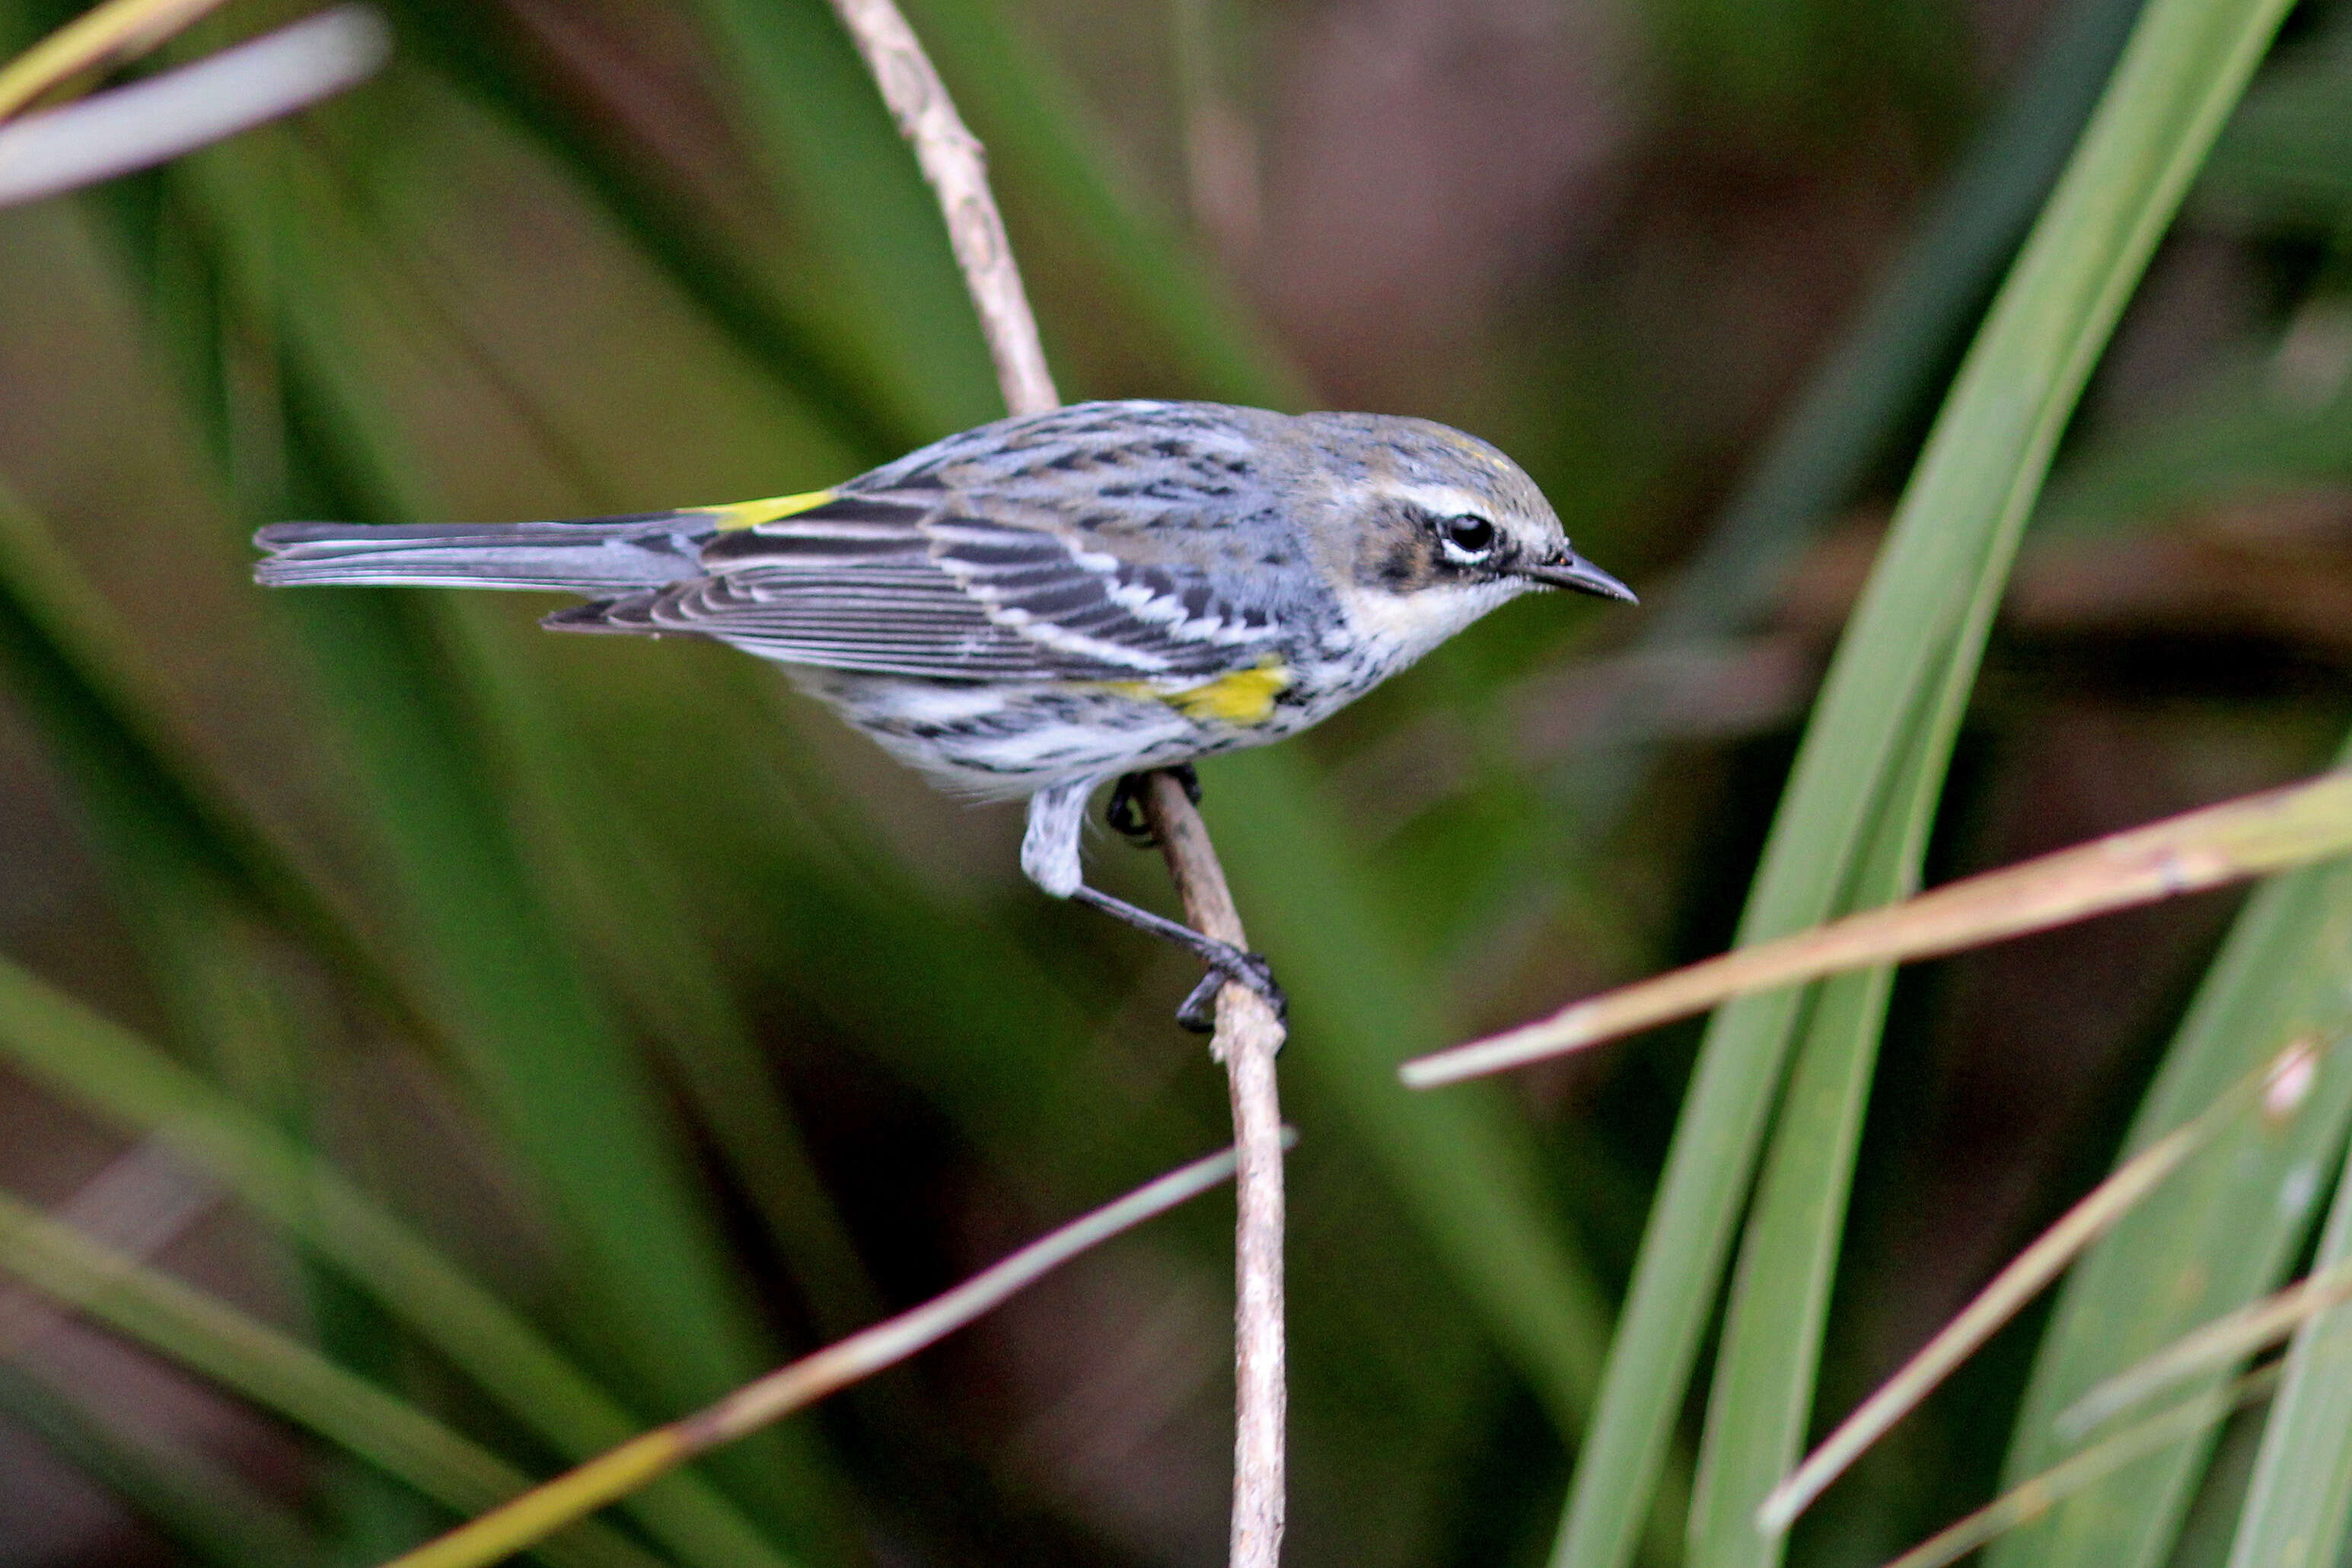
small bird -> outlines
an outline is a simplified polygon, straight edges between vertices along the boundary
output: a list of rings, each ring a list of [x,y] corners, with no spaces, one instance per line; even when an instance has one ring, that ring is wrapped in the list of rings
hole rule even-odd
[[[982,798],[1029,797],[1021,867],[1047,894],[1080,900],[1189,950],[1210,968],[1177,1016],[1187,1027],[1206,1029],[1218,984],[1234,979],[1283,1005],[1266,961],[1086,885],[1079,845],[1088,797],[1115,779],[1110,821],[1133,835],[1137,784],[1153,769],[1189,773],[1193,760],[1281,739],[1319,721],[1507,600],[1553,586],[1633,603],[1632,590],[1575,552],[1552,510],[1523,471],[1488,443],[1425,419],[1348,413],[1285,414],[1200,402],[1089,402],[998,421],[940,440],[830,489],[747,502],[588,520],[488,525],[279,524],[259,531],[257,581],[270,585],[383,584],[572,591],[588,600],[544,618],[552,630],[709,637],[783,664],[800,687],[944,788]]]

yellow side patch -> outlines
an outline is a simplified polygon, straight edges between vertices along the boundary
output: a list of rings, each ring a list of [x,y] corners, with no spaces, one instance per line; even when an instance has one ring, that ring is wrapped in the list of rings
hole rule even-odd
[[[1285,663],[1271,658],[1249,669],[1234,672],[1204,683],[1171,692],[1160,690],[1146,682],[1114,682],[1108,689],[1135,699],[1161,700],[1195,721],[1215,721],[1244,727],[1264,723],[1272,716],[1277,695],[1292,684],[1293,677]]]
[[[814,510],[836,499],[837,492],[832,489],[812,492],[694,509],[692,510],[712,518],[721,531],[740,530]]]

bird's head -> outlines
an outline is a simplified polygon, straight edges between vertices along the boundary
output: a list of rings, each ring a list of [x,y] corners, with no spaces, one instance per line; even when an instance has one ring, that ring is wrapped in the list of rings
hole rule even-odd
[[[1633,591],[1574,551],[1554,510],[1525,472],[1491,445],[1450,427],[1420,419],[1361,415],[1307,415],[1299,418],[1325,471],[1314,527],[1326,572],[1359,628],[1393,639],[1407,658],[1417,657],[1505,601],[1538,588],[1561,588],[1633,603]]]

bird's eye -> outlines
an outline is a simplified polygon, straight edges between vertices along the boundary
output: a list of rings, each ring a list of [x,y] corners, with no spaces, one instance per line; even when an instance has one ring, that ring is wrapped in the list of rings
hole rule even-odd
[[[1496,527],[1488,519],[1475,514],[1465,514],[1441,520],[1438,525],[1439,536],[1445,553],[1450,559],[1461,563],[1476,563],[1487,558],[1493,552],[1496,538]]]

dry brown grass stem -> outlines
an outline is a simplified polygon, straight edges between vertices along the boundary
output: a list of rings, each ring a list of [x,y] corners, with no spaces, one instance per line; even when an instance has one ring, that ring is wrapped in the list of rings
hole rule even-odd
[[[2005,1532],[2041,1519],[2058,1504],[2136,1462],[2219,1424],[2234,1411],[2270,1396],[2280,1383],[2283,1368],[2274,1364],[2186,1400],[2144,1420],[2032,1477],[1891,1562],[1885,1568],[1946,1568]]]
[[[134,58],[175,36],[220,4],[222,0],[110,0],[86,12],[0,68],[0,119],[10,118],[62,84],[100,68]]]
[[[940,1296],[769,1373],[698,1412],[639,1436],[387,1563],[384,1568],[485,1568],[628,1495],[695,1458],[745,1436],[904,1360],[1003,1303],[1049,1271],[1107,1239],[1217,1184],[1233,1173],[1234,1157],[1229,1151],[1190,1163],[1042,1237]]]
[[[1930,957],[2352,853],[2352,770],[2339,770],[2303,783],[2221,803],[1940,887],[1908,900],[1725,954],[1576,1003],[1541,1021],[1403,1064],[1400,1075],[1410,1087],[1428,1088],[1518,1067],[1706,1010],[1734,997],[1876,964]]]
[[[1285,1509],[1285,1373],[1282,1132],[1275,1060],[1285,1033],[1270,1005],[1244,987],[1227,984],[1220,992],[1212,1051],[1228,1070],[1237,1154],[1235,1468],[1230,1559],[1233,1568],[1273,1568],[1279,1556]],[[893,0],[832,0],[940,201],[954,250],[992,353],[1009,413],[1042,413],[1058,405],[1035,325],[986,174],[984,151],[959,117],[947,90]],[[1147,796],[1147,816],[1165,850],[1171,872],[1192,923],[1204,933],[1245,948],[1244,931],[1205,826],[1181,787],[1159,774]]]
[[[1758,1528],[1770,1534],[1783,1533],[1828,1486],[2086,1249],[2257,1099],[2273,1120],[2292,1114],[2309,1091],[2316,1064],[2315,1043],[2299,1039],[2226,1091],[2199,1115],[2150,1144],[2116,1170],[2014,1258],[1951,1321],[1851,1415],[1768,1495],[1759,1509]]]
[[[2095,1387],[2056,1418],[2053,1424],[2063,1438],[2074,1440],[2161,1391],[2247,1357],[2298,1331],[2307,1321],[2352,1300],[2352,1264],[2339,1264],[2216,1319]]]

